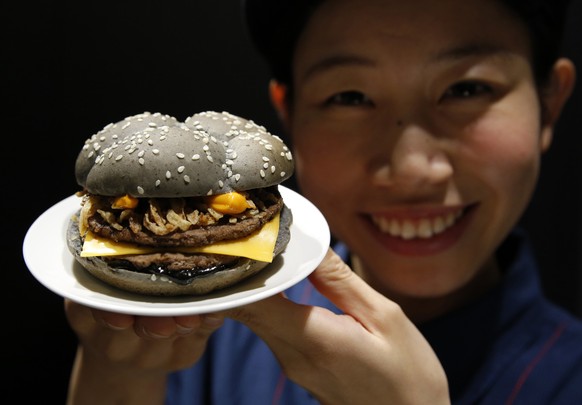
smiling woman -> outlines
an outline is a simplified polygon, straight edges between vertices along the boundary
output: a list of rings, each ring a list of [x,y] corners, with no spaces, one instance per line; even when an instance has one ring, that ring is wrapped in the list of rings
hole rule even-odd
[[[582,183],[582,173],[577,155],[582,146],[582,139],[572,135],[581,123],[580,115],[576,113],[581,103],[580,92],[577,88],[566,106],[552,138],[552,148],[542,156],[543,168],[540,180],[533,191],[534,197],[520,221],[530,232],[545,289],[552,300],[582,316],[582,262],[578,247],[582,242],[582,228],[571,224],[582,222],[582,193],[575,186]],[[355,129],[345,121],[349,118],[365,117],[364,113],[383,106],[392,115],[387,115],[379,125],[388,130],[393,121],[396,127],[415,126],[406,115],[392,107],[415,102],[410,97],[410,92],[404,96],[394,96],[393,100],[374,98],[380,88],[378,82],[385,87],[391,82],[380,71],[379,60],[406,66],[405,53],[395,57],[394,52],[377,52],[383,59],[371,60],[356,43],[357,53],[346,53],[347,42],[334,41],[336,37],[330,29],[319,45],[313,44],[312,53],[306,48],[302,50],[307,57],[301,59],[302,63],[314,55],[322,58],[304,70],[302,91],[291,85],[286,87],[287,100],[282,100],[283,104],[300,96],[314,105],[326,105],[325,114],[338,116],[335,124],[346,129],[345,133],[355,133]],[[457,72],[465,75],[464,80],[448,88],[445,80],[442,85],[431,87],[434,99],[440,100],[439,108],[449,112],[449,121],[456,120],[458,124],[470,123],[471,117],[494,100],[502,100],[509,90],[510,79],[508,67],[517,66],[512,60],[529,55],[527,49],[520,55],[493,48],[491,43],[481,41],[469,46],[462,46],[449,52],[448,57],[436,58],[443,69],[447,69],[445,63],[457,62]],[[287,35],[301,30],[307,21],[305,12],[321,2],[300,2],[296,5],[280,2],[267,8],[263,5],[249,2],[250,30],[258,48],[269,63],[274,76],[282,83],[291,83],[291,48],[298,35]],[[533,74],[537,83],[551,65],[553,57],[560,48],[547,45],[559,41],[559,35],[551,30],[539,30],[533,51],[539,61]],[[562,18],[555,11],[558,7],[545,2],[507,1],[512,11],[532,16],[529,21],[542,21],[534,18],[537,12],[543,15],[543,23],[559,25]],[[581,15],[582,2],[573,0],[570,9],[563,52],[575,61],[579,61],[581,57],[575,43],[580,34],[576,27]],[[403,74],[409,70],[396,66],[391,94],[405,88]],[[342,35],[355,39],[364,32],[350,28],[349,21],[343,27]],[[325,148],[326,141],[311,137],[305,137],[312,150]],[[403,50],[410,54],[429,39],[423,37],[419,44],[411,44]],[[327,14],[326,27],[345,23]],[[386,180],[385,174],[395,171],[374,162],[380,167],[375,170]],[[266,15],[289,16],[272,25]],[[446,170],[446,160],[437,154],[436,167]],[[521,154],[520,146],[507,139],[509,150]],[[386,227],[389,219],[376,217],[375,221]],[[435,17],[426,23],[426,29],[432,24],[439,24],[439,19]],[[383,39],[381,31],[375,31],[377,44]],[[547,133],[541,140],[543,149],[550,138]],[[514,35],[509,41],[519,41],[524,36]],[[532,190],[519,194],[520,199],[531,194]],[[338,44],[343,46],[340,53],[333,53]],[[348,161],[352,158],[350,154],[336,162]],[[340,108],[348,105],[362,107],[358,109]],[[326,74],[319,74],[320,80],[312,78],[324,69]],[[353,143],[351,148],[345,148],[359,155]],[[569,179],[567,183],[554,180],[557,178]],[[363,81],[365,71],[371,83]],[[512,78],[522,74],[514,69]],[[417,129],[426,130],[426,125],[417,125]],[[306,29],[317,29],[318,25],[312,24]],[[487,63],[473,63],[479,58]],[[391,220],[393,232],[398,229]],[[342,142],[358,142],[354,138]],[[273,98],[280,101],[283,96],[279,95]],[[469,14],[473,3],[467,5]],[[491,126],[492,120],[483,122]],[[441,145],[449,141],[440,139]],[[329,89],[331,85],[342,87]],[[478,35],[485,36],[483,29]]]
[[[278,295],[225,312],[194,318],[155,318],[94,311],[67,300],[66,312],[81,340],[69,398],[74,402],[140,399],[145,379],[155,387],[147,396],[171,404],[210,403],[246,403],[311,404],[396,403],[488,403],[569,404],[582,396],[582,348],[582,322],[547,299],[539,285],[538,270],[527,234],[518,225],[536,189],[543,155],[550,150],[558,118],[574,86],[575,70],[571,59],[561,57],[559,46],[561,3],[546,1],[504,0],[430,0],[294,1],[246,0],[243,5],[252,40],[269,64],[274,78],[270,85],[271,99],[288,134],[296,163],[295,175],[300,192],[322,211],[337,242],[308,279]],[[103,353],[104,337],[122,347],[143,349]],[[115,388],[104,392],[99,386],[113,378]]]
[[[539,259],[542,288],[551,300],[582,316],[582,170],[580,166],[582,93],[578,85],[558,120],[541,112],[558,112],[569,84],[567,63],[556,65],[547,38],[527,35],[522,20],[551,24],[562,1],[501,0],[497,1],[427,0],[247,1],[251,44],[244,30],[239,0],[162,3],[93,2],[82,10],[65,3],[28,7],[22,2],[7,3],[4,96],[8,103],[5,133],[17,145],[12,156],[28,156],[28,164],[2,159],[7,204],[5,230],[17,229],[18,237],[9,239],[5,252],[19,252],[26,229],[48,207],[78,190],[72,171],[79,143],[106,123],[143,111],[161,111],[182,118],[203,110],[229,111],[261,122],[276,134],[292,134],[289,145],[296,148],[299,186],[326,214],[339,244],[334,246],[349,266],[331,253],[311,278],[280,295],[228,314],[242,322],[216,317],[133,317],[98,311],[68,301],[65,320],[62,300],[33,280],[19,255],[8,255],[4,325],[11,342],[4,345],[3,359],[11,368],[4,395],[37,403],[50,399],[63,404],[78,341],[83,343],[71,387],[71,403],[127,401],[128,395],[147,394],[149,400],[167,395],[167,403],[231,403],[246,396],[248,403],[309,404],[324,403],[372,403],[413,385],[433,402],[449,393],[453,403],[472,403],[491,394],[493,403],[517,403],[523,394],[527,403],[570,403],[581,395],[578,384],[546,400],[542,389],[556,387],[563,374],[576,379],[581,368],[576,321],[540,296],[531,256]],[[581,32],[582,0],[571,1],[563,54],[582,66]],[[538,345],[510,360],[495,331],[522,327]],[[566,357],[551,357],[568,335],[575,344]],[[511,230],[516,223],[525,226],[534,249],[531,254],[520,232]],[[556,322],[543,331],[531,320],[542,314]],[[22,381],[44,381],[44,390],[21,390]],[[558,87],[536,87],[550,70]],[[169,379],[166,393],[158,376],[179,368]],[[529,66],[529,56],[546,57],[549,62]],[[267,81],[274,76],[271,94],[276,110],[269,105]],[[537,90],[548,103],[545,111],[538,106]],[[90,356],[108,344],[109,355]],[[497,353],[482,353],[483,348],[502,348]],[[371,290],[351,269],[377,288]],[[313,20],[301,7],[314,8]],[[516,311],[497,312],[505,304]],[[490,387],[478,384],[498,378]],[[540,300],[523,302],[531,294]],[[529,50],[528,39],[539,45]]]

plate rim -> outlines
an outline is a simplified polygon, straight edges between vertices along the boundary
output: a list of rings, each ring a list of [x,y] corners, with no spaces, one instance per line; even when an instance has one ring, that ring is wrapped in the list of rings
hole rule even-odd
[[[80,197],[74,194],[60,200],[48,208],[35,219],[28,229],[23,240],[22,252],[26,266],[35,279],[53,293],[94,308],[115,312],[149,316],[170,316],[199,314],[224,310],[261,300],[281,292],[305,279],[323,259],[331,240],[329,226],[323,215],[316,206],[298,192],[280,184],[279,189],[286,203],[293,213],[291,241],[285,251],[281,253],[279,260],[283,260],[291,254],[290,249],[300,242],[299,238],[307,236],[318,242],[315,256],[305,260],[306,265],[277,284],[258,288],[252,286],[253,277],[236,285],[234,291],[230,288],[202,296],[182,297],[166,297],[144,296],[123,291],[107,285],[87,273],[91,280],[107,291],[106,293],[89,289],[81,284],[75,273],[75,268],[83,269],[68,250],[65,241],[65,231],[69,216],[74,214],[73,201],[79,201]],[[36,268],[38,264],[32,258],[34,246],[42,225],[49,221],[48,217],[55,213],[60,213],[59,220],[64,222],[59,227],[60,239],[55,238],[54,247],[60,247],[60,256],[64,256],[70,260],[71,269],[67,269],[66,259],[62,259],[59,270],[44,272]],[[59,285],[58,280],[50,280],[49,276],[60,271],[66,274],[60,275],[63,280],[70,278],[71,283],[77,282],[76,288],[89,296],[81,296],[75,292],[73,286]],[[310,224],[316,225],[309,227],[301,226],[301,217],[310,218]],[[281,272],[285,266],[283,262],[271,275]],[[256,275],[266,275],[271,264]],[[69,204],[71,208],[68,214],[59,211],[66,211]],[[246,293],[254,288],[258,290],[253,293]],[[54,238],[57,233],[49,232]]]

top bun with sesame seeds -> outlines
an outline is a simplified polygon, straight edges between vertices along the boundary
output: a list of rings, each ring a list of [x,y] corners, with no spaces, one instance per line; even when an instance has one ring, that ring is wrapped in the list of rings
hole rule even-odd
[[[77,159],[75,169],[77,182],[92,193],[108,196],[118,196],[126,194],[136,197],[182,197],[207,195],[260,188],[278,184],[290,177],[294,169],[291,153],[280,138],[269,133],[265,128],[250,121],[225,112],[202,112],[189,117],[184,124],[167,115],[145,113],[129,117],[115,124],[111,124],[87,140]]]
[[[154,295],[200,295],[235,284],[263,268],[283,251],[289,240],[292,215],[279,193],[278,185],[293,174],[294,164],[291,153],[283,141],[252,121],[224,112],[207,111],[191,115],[183,123],[168,115],[145,112],[108,125],[85,141],[75,163],[75,177],[81,188],[81,209],[71,221],[67,233],[68,246],[75,257],[89,272],[107,283],[131,292]],[[265,249],[264,241],[271,241]]]

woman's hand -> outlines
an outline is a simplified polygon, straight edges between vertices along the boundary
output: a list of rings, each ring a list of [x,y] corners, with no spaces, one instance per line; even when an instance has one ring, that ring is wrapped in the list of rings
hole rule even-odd
[[[65,299],[65,309],[68,321],[79,338],[79,346],[69,390],[69,404],[102,404],[106,403],[143,404],[162,404],[165,394],[166,375],[172,371],[187,367],[197,362],[204,351],[209,337],[223,323],[223,317],[216,315],[202,315],[167,317],[153,317],[137,316],[108,312],[90,308]]]
[[[307,389],[324,404],[373,404],[378,403],[401,404],[438,404],[449,403],[447,380],[442,367],[432,349],[422,335],[396,304],[375,291],[353,272],[333,251],[329,250],[323,262],[309,278],[317,289],[343,311],[344,315],[337,315],[323,308],[296,304],[280,295],[227,312],[229,316],[247,325],[267,343],[278,359],[289,378]]]

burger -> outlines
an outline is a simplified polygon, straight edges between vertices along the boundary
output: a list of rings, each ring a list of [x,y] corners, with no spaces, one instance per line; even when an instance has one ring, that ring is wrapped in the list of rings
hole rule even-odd
[[[75,163],[75,176],[79,187],[80,207],[69,222],[66,234],[68,248],[84,269],[107,284],[132,293],[161,296],[202,295],[234,285],[262,270],[284,250],[290,240],[291,210],[285,205],[278,186],[293,174],[294,164],[291,152],[282,140],[254,122],[226,112],[207,111],[192,115],[182,123],[166,114],[145,112],[108,125],[85,141]]]

